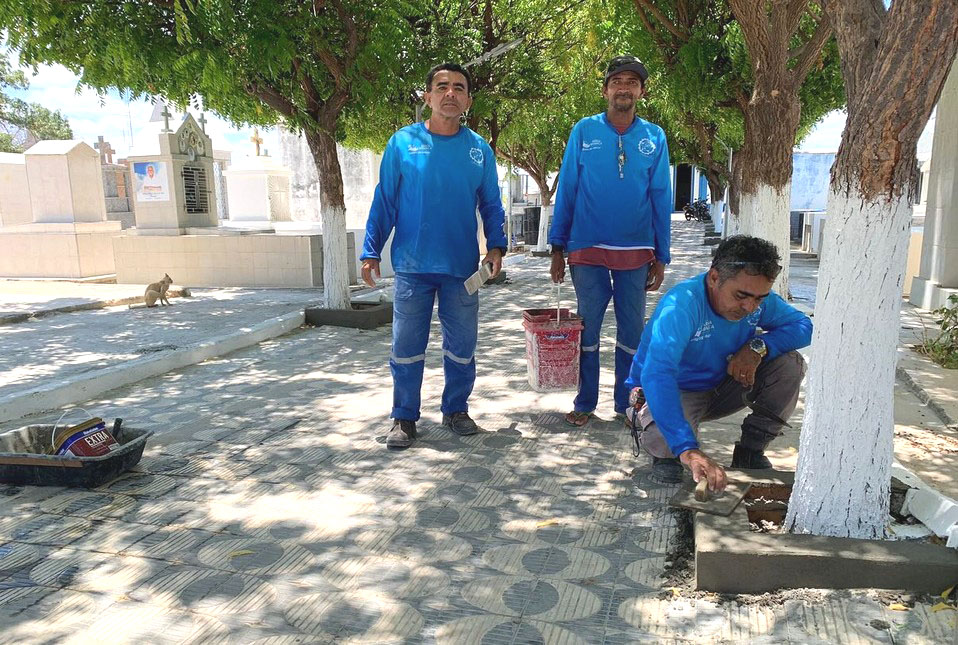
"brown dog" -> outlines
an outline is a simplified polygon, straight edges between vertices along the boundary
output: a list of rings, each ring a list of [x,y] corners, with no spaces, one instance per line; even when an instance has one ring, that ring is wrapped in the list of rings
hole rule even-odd
[[[153,307],[157,306],[157,300],[160,304],[171,305],[166,294],[173,281],[168,274],[164,274],[164,277],[159,281],[151,284],[147,286],[144,296],[144,301],[147,307]]]

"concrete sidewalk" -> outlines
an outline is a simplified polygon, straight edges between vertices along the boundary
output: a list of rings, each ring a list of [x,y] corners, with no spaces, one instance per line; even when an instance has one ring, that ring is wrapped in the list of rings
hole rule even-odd
[[[620,424],[597,420],[581,431],[563,424],[573,393],[533,393],[527,382],[521,310],[553,304],[546,259],[531,259],[510,269],[508,282],[482,289],[478,377],[470,411],[487,432],[461,439],[440,426],[439,401],[443,384],[439,332],[435,321],[426,363],[420,441],[407,452],[389,452],[383,446],[392,396],[388,365],[390,329],[304,328],[245,349],[117,389],[81,403],[89,411],[155,431],[139,469],[96,491],[0,487],[0,643],[92,642],[209,643],[637,643],[948,643],[955,629],[954,611],[933,612],[926,603],[900,612],[889,607],[896,596],[864,590],[723,602],[703,594],[688,598],[661,588],[667,545],[677,528],[664,503],[675,490],[651,483],[647,459],[632,457],[629,435]],[[670,282],[708,265],[699,224],[675,224],[675,264]],[[599,415],[610,420],[613,333],[610,325],[602,336],[604,372]],[[49,413],[0,424],[0,430],[56,417]],[[905,390],[904,406],[922,406]]]
[[[172,305],[152,308],[100,305],[142,296],[141,286],[48,282],[0,281],[0,296],[6,300],[5,308],[19,315],[43,315],[20,322],[0,325],[0,342],[5,350],[0,355],[0,421],[78,401],[103,391],[286,333],[302,324],[304,307],[321,303],[321,289],[197,289],[190,298],[171,298]],[[36,289],[19,305],[13,304],[21,289]],[[79,306],[92,308],[65,314],[63,309]]]

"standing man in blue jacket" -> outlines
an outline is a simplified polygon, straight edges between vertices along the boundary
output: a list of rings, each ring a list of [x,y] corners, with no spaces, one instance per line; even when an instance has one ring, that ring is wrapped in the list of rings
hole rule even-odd
[[[749,406],[752,410],[742,423],[740,440],[734,446],[731,468],[760,469],[772,467],[764,452],[771,441],[782,433],[782,428],[795,409],[806,366],[798,349],[811,343],[812,321],[770,290],[781,269],[779,251],[768,241],[738,234],[719,245],[709,271],[677,284],[662,297],[645,330],[626,385],[635,389],[629,421],[639,429],[640,444],[653,458],[653,479],[665,483],[681,482],[683,465],[689,468],[696,483],[706,476],[711,490],[720,491],[727,484],[724,469],[700,449],[697,434],[699,422],[726,417]]]
[[[571,130],[560,171],[553,219],[548,238],[552,251],[551,277],[556,283],[564,281],[566,250],[577,298],[578,312],[584,322],[580,362],[580,383],[573,410],[565,416],[568,423],[583,427],[593,415],[598,403],[600,331],[609,300],[614,300],[616,324],[614,411],[621,419],[628,408],[629,389],[624,385],[644,326],[646,291],[657,290],[664,279],[664,268],[670,261],[670,223],[672,204],[668,147],[663,129],[636,116],[636,104],[644,95],[648,71],[635,56],[618,56],[608,63],[602,93],[609,107],[606,112],[580,120]]]
[[[458,64],[444,63],[433,68],[426,77],[425,103],[432,109],[428,120],[399,129],[390,139],[383,154],[379,181],[370,211],[362,256],[362,277],[367,284],[374,286],[373,274],[380,276],[381,251],[392,230],[396,230],[391,249],[395,280],[392,351],[389,362],[394,384],[391,417],[395,420],[385,439],[388,448],[407,448],[416,437],[416,423],[420,417],[420,394],[432,312],[436,297],[442,333],[445,382],[441,403],[444,425],[459,436],[477,433],[478,427],[468,414],[468,401],[476,376],[475,357],[478,329],[478,293],[468,295],[463,283],[479,266],[477,206],[482,219],[488,252],[481,262],[491,264],[493,277],[498,274],[507,247],[495,156],[487,142],[459,121],[471,105],[472,80],[469,72]]]

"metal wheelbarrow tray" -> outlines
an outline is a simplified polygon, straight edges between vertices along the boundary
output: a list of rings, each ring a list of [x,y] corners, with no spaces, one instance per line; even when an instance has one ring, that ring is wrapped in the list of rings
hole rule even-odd
[[[141,459],[147,440],[154,432],[128,427],[121,427],[114,436],[121,447],[105,455],[94,457],[68,457],[43,454],[44,449],[49,445],[54,424],[29,425],[19,429],[0,434],[0,483],[20,485],[55,486],[92,488],[106,484],[137,464]]]

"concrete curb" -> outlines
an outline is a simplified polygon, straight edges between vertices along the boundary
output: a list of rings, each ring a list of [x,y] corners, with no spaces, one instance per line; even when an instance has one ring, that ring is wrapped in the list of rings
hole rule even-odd
[[[945,425],[950,426],[958,425],[958,420],[954,419],[944,408],[940,403],[936,402],[920,383],[914,378],[906,368],[899,366],[896,369],[896,379],[900,382],[919,399],[922,404],[927,406]]]
[[[96,301],[30,312],[0,315],[0,325],[20,323],[33,319],[37,319],[59,314],[100,309],[108,307],[144,303],[144,296],[133,296],[119,299]],[[166,293],[170,297],[190,297],[189,289],[170,290]]]
[[[30,390],[0,397],[0,422],[4,422],[89,399],[110,390],[244,348],[287,333],[303,325],[305,321],[304,311],[300,310],[247,327],[228,334],[180,348],[158,355],[140,358],[70,378],[60,383],[40,385]]]

